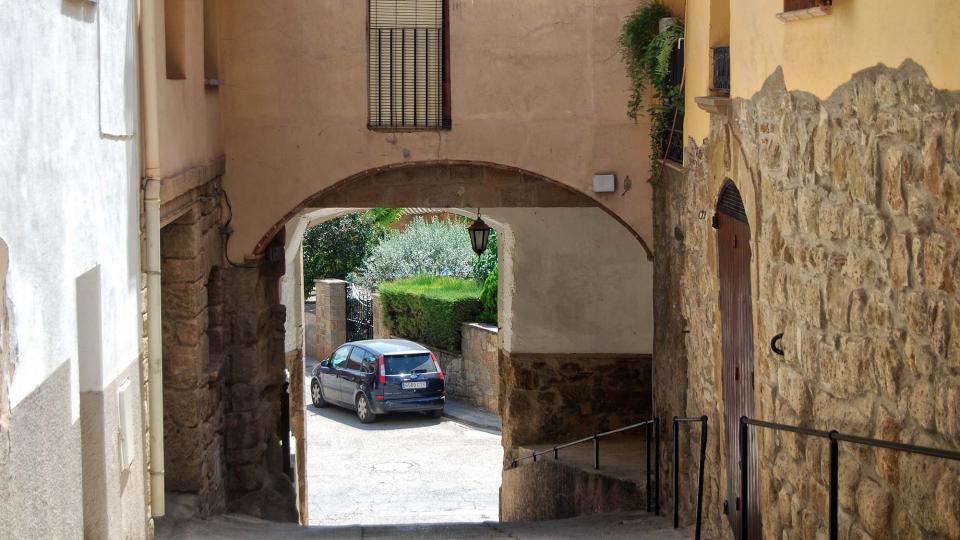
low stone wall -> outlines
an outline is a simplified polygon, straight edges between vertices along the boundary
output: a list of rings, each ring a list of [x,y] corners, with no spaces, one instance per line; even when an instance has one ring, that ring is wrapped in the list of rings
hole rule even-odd
[[[462,328],[462,351],[458,354],[440,352],[440,360],[445,376],[446,389],[448,397],[488,411],[495,414],[499,413],[498,364],[499,335],[497,327],[480,323],[463,323]]]
[[[562,442],[641,421],[651,416],[651,359],[650,355],[508,353],[503,351],[500,363],[500,413],[503,420],[503,445],[509,456],[519,445],[542,442]]]
[[[562,462],[540,461],[504,471],[502,479],[501,500],[501,521],[507,522],[548,520],[603,513],[640,510],[646,508],[645,487],[632,481],[590,472]]]

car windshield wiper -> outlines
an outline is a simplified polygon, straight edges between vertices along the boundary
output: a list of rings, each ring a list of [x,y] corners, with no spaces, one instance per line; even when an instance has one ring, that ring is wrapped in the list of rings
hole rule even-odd
[[[427,373],[427,370],[425,369],[415,369],[410,372],[413,374],[420,374]]]

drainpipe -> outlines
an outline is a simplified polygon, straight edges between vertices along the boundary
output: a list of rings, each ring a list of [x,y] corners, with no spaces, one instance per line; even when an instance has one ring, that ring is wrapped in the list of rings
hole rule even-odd
[[[141,75],[143,135],[143,157],[145,182],[144,195],[144,208],[146,241],[147,307],[148,326],[147,330],[149,375],[148,390],[150,462],[150,500],[152,517],[162,517],[165,513],[165,494],[163,430],[163,389],[161,303],[160,210],[160,193],[161,181],[159,165],[158,91],[157,30],[157,0],[140,0]]]

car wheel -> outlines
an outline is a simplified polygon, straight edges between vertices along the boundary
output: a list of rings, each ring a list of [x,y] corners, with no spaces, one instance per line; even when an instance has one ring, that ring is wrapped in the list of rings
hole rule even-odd
[[[375,421],[376,416],[370,409],[369,404],[364,394],[360,394],[357,398],[356,402],[358,419],[363,423],[367,424]]]
[[[324,398],[321,387],[319,383],[315,378],[311,382],[311,396],[312,402],[315,407],[321,408],[326,407],[327,403]]]
[[[427,412],[427,416],[430,418],[439,418],[443,415],[443,411],[442,409],[440,410],[432,410]]]

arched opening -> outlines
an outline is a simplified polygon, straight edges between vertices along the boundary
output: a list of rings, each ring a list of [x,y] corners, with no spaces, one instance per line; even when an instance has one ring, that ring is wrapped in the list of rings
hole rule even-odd
[[[297,204],[284,220],[269,228],[256,251],[270,258],[269,244],[283,238],[286,269],[282,287],[287,314],[286,351],[290,375],[301,372],[291,360],[311,346],[303,338],[317,339],[306,323],[296,275],[300,271],[299,249],[303,233],[311,224],[372,207],[427,208],[472,217],[479,206],[485,219],[500,235],[499,331],[496,335],[494,382],[502,424],[501,455],[506,461],[538,444],[560,443],[648,418],[651,414],[652,268],[645,245],[636,233],[593,199],[532,173],[488,163],[435,162],[404,164],[357,174]],[[307,458],[300,490],[312,494],[311,483],[323,482],[324,472],[311,463],[310,441],[327,438],[308,429],[296,439],[307,438],[298,451]],[[331,523],[318,513],[326,511],[301,497],[301,508],[309,508],[309,523]],[[299,397],[291,393],[291,413],[310,399],[310,381],[305,380]],[[356,507],[357,493],[338,492],[338,500]],[[518,512],[520,497],[509,497],[513,519],[525,519]],[[504,487],[510,490],[528,490],[527,478]],[[304,423],[320,412],[307,406]],[[564,508],[561,512],[581,512],[585,509]],[[496,512],[488,512],[483,519],[496,519]]]
[[[754,391],[753,308],[750,272],[751,265],[750,228],[740,193],[733,182],[727,182],[722,189],[716,206],[719,280],[723,369],[724,424],[727,464],[727,515],[735,536],[740,535],[742,507],[740,476],[741,455],[739,441],[740,417],[755,417]],[[751,493],[758,493],[758,461],[756,433],[751,432],[749,442]],[[759,497],[750,497],[750,538],[761,538]]]
[[[259,242],[230,238],[232,212],[219,185],[184,205],[173,204],[162,235],[164,334],[168,491],[189,495],[173,501],[175,510],[189,504],[190,514],[209,515],[224,509],[270,519],[312,521],[309,488],[329,477],[322,461],[311,461],[308,442],[319,435],[308,430],[309,379],[304,379],[306,341],[301,244],[305,228],[317,221],[371,208],[431,208],[471,216],[480,207],[485,220],[501,233],[499,302],[500,324],[494,340],[488,391],[495,393],[502,424],[499,457],[487,477],[504,484],[499,511],[514,520],[568,517],[604,509],[640,510],[645,504],[643,480],[615,497],[581,474],[585,490],[595,490],[571,503],[552,496],[562,485],[533,487],[537,475],[501,470],[505,463],[539,445],[560,444],[650,418],[652,414],[652,264],[642,239],[619,218],[586,195],[524,170],[492,164],[445,161],[397,165],[357,174],[294,205],[286,218],[258,232]],[[646,448],[639,444],[620,454],[634,467]],[[362,499],[363,494],[344,486],[335,496],[351,504]],[[455,467],[471,460],[468,450],[443,460]],[[258,257],[239,262],[245,241]],[[382,462],[397,445],[389,442],[377,455]],[[497,511],[488,511],[477,519],[497,518]],[[455,470],[442,477],[460,478]],[[224,200],[221,215],[215,201]],[[598,503],[607,497],[613,506]]]

